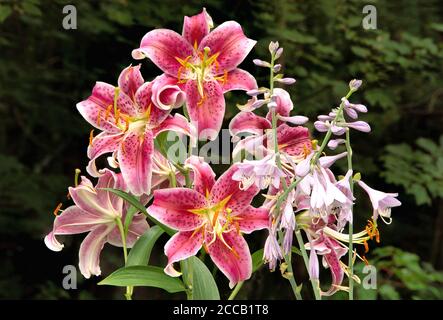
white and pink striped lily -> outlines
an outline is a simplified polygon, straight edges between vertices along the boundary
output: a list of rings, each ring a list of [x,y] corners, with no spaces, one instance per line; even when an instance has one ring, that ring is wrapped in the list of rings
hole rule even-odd
[[[245,36],[241,27],[237,22],[231,21],[225,22],[210,32],[212,25],[212,19],[204,9],[200,14],[189,17],[185,17],[182,35],[167,29],[157,29],[149,32],[144,36],[138,49],[133,50],[132,55],[134,59],[142,59],[147,57],[163,71],[164,75],[169,81],[177,83],[186,93],[186,103],[188,112],[192,122],[198,129],[199,138],[215,139],[220,131],[225,111],[225,104],[224,93],[231,90],[251,90],[257,88],[256,80],[251,74],[237,67],[245,58],[257,42]]]
[[[106,242],[116,246],[122,246],[121,236],[117,224],[117,219],[124,219],[127,213],[128,205],[119,197],[113,193],[102,189],[105,188],[114,188],[122,190],[127,190],[126,186],[121,174],[117,174],[109,170],[105,169],[103,173],[98,180],[97,185],[94,187],[90,180],[85,177],[81,177],[81,182],[78,186],[69,188],[69,194],[75,204],[62,211],[62,214],[56,216],[54,222],[53,229],[45,238],[45,243],[48,248],[54,251],[61,251],[64,245],[59,242],[56,238],[57,235],[71,235],[89,232],[81,244],[79,254],[79,267],[81,272],[85,278],[90,278],[91,275],[100,275],[101,271],[99,263],[100,259],[100,254]],[[131,247],[139,237],[150,227],[142,214],[136,214],[133,218],[131,225],[129,227],[126,239],[126,246]]]
[[[131,193],[135,195],[149,194],[151,189],[152,167],[154,148],[154,138],[161,132],[168,130],[174,130],[181,133],[190,134],[189,124],[185,117],[178,114],[170,115],[171,109],[181,106],[184,101],[184,94],[179,87],[171,83],[166,76],[159,76],[151,82],[145,82],[140,72],[140,66],[129,66],[122,71],[118,79],[118,88],[104,82],[97,82],[89,98],[77,104],[77,108],[81,114],[89,123],[103,132],[94,137],[91,130],[90,144],[88,148],[88,156],[90,160],[87,170],[92,176],[99,176],[100,172],[96,169],[95,160],[100,156],[107,153],[113,153],[112,163],[119,166],[125,180]]]
[[[245,190],[239,189],[239,183],[232,178],[238,168],[234,165],[215,181],[215,175],[210,166],[200,158],[193,156],[188,159],[186,164],[194,173],[194,184],[193,189],[185,188],[174,188],[155,190],[153,204],[147,209],[150,214],[164,224],[178,231],[168,242],[165,247],[165,253],[168,258],[168,263],[164,271],[171,276],[177,276],[181,274],[173,268],[173,263],[183,260],[196,254],[203,246],[217,266],[229,279],[231,288],[238,282],[246,280],[251,276],[252,268],[251,256],[247,242],[243,238],[242,233],[250,233],[256,230],[268,228],[269,214],[268,209],[251,207],[250,203],[260,189],[254,185]]]

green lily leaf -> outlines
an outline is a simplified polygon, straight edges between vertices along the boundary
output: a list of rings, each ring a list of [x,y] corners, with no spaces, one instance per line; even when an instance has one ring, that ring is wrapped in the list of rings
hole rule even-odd
[[[134,245],[132,249],[130,250],[127,261],[126,266],[142,265],[146,265],[148,264],[152,249],[155,243],[158,239],[164,232],[159,226],[153,226],[140,237]]]
[[[204,263],[199,259],[195,257],[190,257],[182,263],[183,269],[183,276],[188,287],[192,288],[192,294],[190,299],[195,300],[220,300],[220,296],[218,288],[216,283],[211,273]]]
[[[171,277],[165,274],[162,268],[151,266],[127,266],[119,269],[97,284],[102,285],[108,285],[125,287],[126,286],[143,286],[160,288],[170,293],[173,293],[185,291],[185,287],[182,281],[178,278]]]

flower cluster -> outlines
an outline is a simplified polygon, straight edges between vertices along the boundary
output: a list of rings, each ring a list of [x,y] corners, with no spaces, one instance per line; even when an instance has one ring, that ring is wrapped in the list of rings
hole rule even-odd
[[[45,238],[47,247],[57,252],[63,248],[56,236],[89,232],[80,248],[80,271],[86,278],[101,274],[99,257],[105,243],[123,247],[126,263],[127,251],[149,227],[145,214],[161,227],[174,231],[163,249],[168,261],[163,271],[170,277],[180,277],[185,270],[178,271],[176,263],[201,253],[209,255],[215,265],[228,279],[231,288],[250,278],[253,270],[250,249],[243,235],[265,228],[268,234],[263,250],[263,259],[273,271],[279,264],[282,275],[290,280],[295,296],[300,298],[292,270],[291,255],[295,250],[303,255],[316,298],[334,293],[339,289],[352,291],[353,281],[360,281],[353,273],[353,263],[356,256],[366,261],[364,254],[358,254],[353,245],[363,245],[366,254],[369,240],[381,241],[377,225],[378,217],[389,224],[391,220],[390,208],[401,205],[395,194],[378,191],[368,186],[352,168],[351,129],[366,133],[371,130],[367,123],[358,119],[359,115],[368,111],[364,105],[351,103],[348,99],[363,83],[359,80],[350,81],[349,93],[341,99],[340,105],[325,115],[320,115],[314,125],[317,131],[325,134],[321,144],[312,139],[306,124],[308,117],[292,114],[294,106],[289,93],[276,85],[293,85],[296,79],[282,76],[282,65],[278,63],[284,51],[277,41],[269,44],[270,61],[254,60],[254,65],[270,70],[269,87],[258,87],[255,77],[238,67],[257,42],[247,38],[238,22],[228,21],[213,29],[213,21],[205,9],[200,14],[184,19],[182,35],[168,29],[157,29],[147,33],[132,54],[133,59],[149,58],[164,73],[149,81],[144,81],[139,65],[126,67],[119,75],[116,86],[101,82],[96,83],[90,96],[77,104],[78,112],[100,133],[96,135],[91,130],[87,155],[90,161],[85,171],[98,180],[95,186],[88,178],[82,177],[79,184],[77,171],[75,185],[69,188],[69,196],[75,204],[63,210],[57,205],[53,229]],[[244,90],[250,99],[230,121],[229,131],[235,146],[231,158],[243,160],[233,164],[217,178],[209,163],[191,152],[196,141],[215,140],[221,129],[225,112],[225,93],[232,90]],[[159,133],[170,131],[189,137],[190,151],[183,163],[174,162],[164,154]],[[374,210],[364,231],[353,233],[354,183],[367,192]],[[322,291],[319,284],[319,255],[324,265],[330,268],[332,283],[328,290]],[[342,158],[347,160],[348,170],[344,176],[338,178],[331,167]],[[137,200],[147,210],[136,210],[121,194]],[[99,167],[97,159],[107,154],[107,167]],[[326,155],[326,148],[333,150],[344,147],[341,153]],[[349,276],[349,288],[342,285],[345,275]],[[347,264],[341,260],[346,254],[349,258]]]

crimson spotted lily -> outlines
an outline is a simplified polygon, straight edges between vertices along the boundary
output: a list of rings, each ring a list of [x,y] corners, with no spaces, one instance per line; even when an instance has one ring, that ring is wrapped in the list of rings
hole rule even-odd
[[[167,29],[157,29],[149,32],[144,36],[138,49],[133,50],[132,55],[134,59],[142,59],[147,57],[163,71],[165,77],[172,79],[186,92],[186,103],[188,112],[192,122],[198,129],[198,134],[201,139],[215,139],[222,125],[225,109],[224,93],[231,90],[249,90],[257,88],[256,80],[250,73],[236,67],[245,59],[257,41],[249,39],[245,36],[241,27],[237,22],[231,21],[225,22],[210,32],[212,25],[212,19],[204,9],[200,14],[189,17],[185,16],[182,35]]]
[[[184,93],[165,76],[159,76],[151,82],[145,82],[140,72],[140,66],[129,66],[122,71],[118,80],[118,88],[104,82],[97,82],[89,98],[77,104],[77,108],[81,114],[89,123],[103,132],[94,137],[91,130],[90,143],[88,150],[88,156],[90,160],[87,170],[92,176],[100,176],[94,161],[100,156],[107,153],[113,153],[110,163],[119,166],[130,192],[136,195],[149,194],[151,188],[152,166],[154,150],[154,139],[161,131],[172,130],[186,134],[190,134],[189,124],[185,117],[178,114],[171,116],[170,111],[184,103]]]
[[[180,276],[179,272],[174,269],[173,263],[195,255],[203,246],[219,269],[225,274],[230,281],[231,288],[240,281],[246,280],[251,276],[252,264],[251,256],[247,242],[243,238],[242,233],[248,233],[268,227],[269,210],[264,208],[254,208],[250,204],[255,195],[259,192],[259,188],[254,185],[245,190],[239,189],[239,183],[232,178],[238,168],[235,164],[229,169],[216,181],[214,173],[209,165],[196,156],[193,156],[186,161],[186,166],[193,170],[194,184],[193,189],[185,188],[174,188],[155,190],[153,204],[147,209],[150,214],[164,224],[178,231],[168,242],[165,247],[165,253],[168,258],[168,263],[164,272],[171,276]]]
[[[50,250],[57,251],[62,250],[63,246],[56,238],[56,235],[69,235],[89,232],[81,244],[79,254],[79,267],[82,274],[85,278],[90,278],[91,275],[101,275],[100,265],[99,267],[100,254],[106,242],[116,246],[122,246],[121,235],[117,225],[117,219],[125,219],[128,209],[128,205],[119,197],[113,193],[102,189],[105,188],[116,188],[122,190],[127,190],[125,182],[122,178],[122,174],[117,174],[109,170],[105,169],[98,181],[95,187],[87,177],[82,177],[81,182],[78,186],[69,188],[69,194],[75,204],[62,211],[62,213],[56,216],[54,222],[53,229],[45,238],[45,243]],[[133,218],[132,222],[128,230],[126,241],[127,246],[132,247],[136,240],[150,227],[142,214],[136,214]]]

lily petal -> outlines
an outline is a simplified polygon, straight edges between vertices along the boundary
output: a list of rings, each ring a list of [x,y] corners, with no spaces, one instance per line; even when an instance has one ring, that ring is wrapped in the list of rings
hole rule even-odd
[[[80,247],[79,256],[79,267],[82,274],[87,279],[91,277],[92,274],[97,276],[101,274],[101,270],[99,264],[100,258],[100,254],[106,242],[107,236],[114,226],[112,225],[101,225],[92,230],[85,238],[82,243]]]
[[[123,138],[123,133],[111,134],[106,132],[102,132],[94,138],[89,146],[88,145],[87,155],[90,161],[87,167],[87,171],[91,176],[96,177],[100,175],[96,168],[95,164],[95,160],[102,155],[108,153],[113,152],[118,149],[120,143]]]
[[[208,246],[208,252],[213,261],[226,277],[230,280],[229,285],[232,289],[238,282],[246,280],[250,278],[252,271],[252,261],[250,251],[247,243],[242,236],[235,231],[230,231],[232,232],[222,234],[224,242],[218,236],[214,242]],[[207,238],[209,235],[212,239],[212,235],[207,234]],[[229,248],[225,245],[229,245]]]
[[[241,190],[240,186],[238,181],[233,180],[233,175],[238,169],[238,164],[234,164],[222,175],[218,179],[214,185],[211,191],[211,198],[210,200],[212,204],[216,204],[228,198],[229,196],[229,200],[226,204],[226,207],[231,209],[234,215],[241,213],[248,207],[252,200],[258,193],[260,190],[255,184],[251,186],[246,190]]]
[[[87,232],[96,227],[98,224],[103,223],[103,217],[99,215],[88,212],[74,205],[69,207],[63,211],[60,215],[55,218],[54,222],[53,231],[45,237],[45,243],[48,248],[54,251],[60,251],[63,247],[63,245],[59,243],[55,237],[57,235],[64,235],[77,234]]]
[[[301,156],[306,152],[310,152],[312,149],[312,145],[309,134],[309,130],[307,128],[299,126],[295,127],[291,127],[285,124],[281,124],[277,129],[277,136],[278,142],[280,149],[286,153],[292,156]]]
[[[146,129],[143,135],[135,131],[127,133],[118,151],[117,157],[120,167],[123,176],[131,193],[137,196],[150,193],[152,173],[152,157],[154,148],[153,133],[148,129]]]
[[[185,117],[180,114],[177,113],[173,116],[169,115],[162,123],[153,129],[153,133],[155,138],[159,133],[166,131],[174,131],[180,133],[185,134],[189,136],[191,135],[191,129],[188,121]]]
[[[142,59],[146,56],[164,72],[176,78],[181,65],[177,58],[185,60],[187,56],[192,56],[194,51],[192,45],[185,40],[182,36],[172,30],[164,29],[157,29],[149,32],[143,37],[139,48],[132,51],[132,57],[135,59]]]
[[[209,194],[215,182],[215,174],[209,164],[205,162],[202,157],[192,156],[187,159],[185,163],[186,167],[191,168],[193,172],[193,189],[200,193],[204,195]]]
[[[151,206],[149,206],[147,210],[151,215],[162,223],[174,229],[181,231],[189,231],[194,230],[202,225],[206,221],[202,215],[192,213],[188,210],[203,208],[206,207],[206,200],[204,196],[198,192],[194,190],[186,188],[169,188],[169,189],[154,190],[154,200]]]
[[[199,14],[189,17],[185,15],[184,20],[182,36],[192,45],[196,44],[197,47],[203,38],[208,34],[210,30],[213,26],[213,22],[211,16],[207,13],[205,8],[203,8],[203,11]]]
[[[249,205],[243,212],[235,216],[234,220],[238,222],[240,231],[248,234],[254,231],[269,228],[269,210],[265,208],[256,208]]]
[[[254,113],[245,111],[246,112],[241,112],[234,116],[231,121],[229,125],[229,129],[232,136],[236,136],[240,133],[252,133],[258,135],[263,135],[265,132],[265,130],[272,128],[272,124],[266,118],[258,116]]]
[[[166,74],[162,74],[164,75],[159,76],[153,81],[152,92],[152,100],[156,106],[163,110],[170,110],[182,106],[185,101],[186,97],[185,93],[183,92],[177,84],[177,79]]]
[[[248,91],[257,88],[257,83],[255,78],[248,72],[241,69],[237,68],[227,73],[226,81],[222,85],[222,89],[224,93],[233,90],[241,90]]]
[[[109,84],[102,82],[97,82],[93,89],[92,94],[89,98],[77,104],[76,106],[81,115],[92,125],[100,130],[107,131],[110,133],[116,133],[122,131],[115,125],[114,111],[113,104],[114,106],[115,87]],[[121,91],[120,91],[116,101],[116,106],[120,113],[129,116],[135,116],[137,112],[133,102],[128,95]]]
[[[217,60],[218,62],[218,68],[214,68],[214,74],[216,75],[233,70],[242,62],[252,49],[256,43],[256,41],[247,38],[244,34],[240,24],[234,21],[228,21],[223,23],[216,28],[205,37],[202,40],[199,46],[199,51],[202,51],[206,47],[210,48],[210,55],[218,54]]]
[[[170,240],[166,244],[164,249],[165,253],[168,258],[168,263],[164,270],[165,273],[173,277],[177,277],[182,274],[173,268],[173,263],[180,261],[197,254],[201,247],[203,242],[203,232],[184,231],[186,232],[179,232],[172,236]]]
[[[120,89],[134,101],[135,94],[137,90],[144,82],[143,78],[140,71],[140,64],[136,66],[130,66],[124,69],[120,74],[118,81],[118,85]]]
[[[217,81],[205,81],[203,84],[203,98],[199,93],[197,81],[191,80],[186,83],[185,91],[187,96],[187,107],[192,123],[198,128],[198,135],[200,139],[205,139],[214,140],[217,136],[221,128],[225,111],[225,101],[222,88]]]
[[[155,127],[167,118],[170,112],[169,110],[164,110],[159,107],[154,103],[152,99],[153,93],[153,88],[155,81],[143,84],[137,91],[135,97],[136,105],[138,114],[143,117],[149,117],[148,122],[149,127]]]

